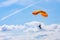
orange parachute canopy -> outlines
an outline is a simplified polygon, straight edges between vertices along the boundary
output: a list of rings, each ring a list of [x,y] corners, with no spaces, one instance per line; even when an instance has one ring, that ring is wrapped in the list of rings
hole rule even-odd
[[[48,15],[45,11],[39,10],[34,11],[32,14],[35,15],[41,14],[43,17],[48,17]]]

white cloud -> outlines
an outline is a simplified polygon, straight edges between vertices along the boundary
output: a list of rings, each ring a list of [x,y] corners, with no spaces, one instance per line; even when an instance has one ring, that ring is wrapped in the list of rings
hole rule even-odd
[[[60,24],[59,24],[45,25],[44,23],[36,21],[31,21],[33,22],[29,22],[22,25],[7,25],[5,24],[1,26],[0,27],[1,31],[0,29],[0,40],[60,40]],[[42,28],[42,29],[39,30],[38,25],[40,24]],[[2,28],[7,28],[5,30]],[[44,26],[44,27],[43,28],[43,26]],[[54,31],[51,31],[52,30]]]
[[[6,6],[9,6],[14,4],[17,4],[17,5],[23,5],[24,7],[25,5],[30,5],[31,3],[37,2],[35,0],[6,0],[6,1],[0,2],[0,7],[6,7]],[[49,2],[52,1],[52,0],[45,0],[46,2]],[[53,3],[54,1],[60,2],[60,0],[53,0]],[[42,1],[42,2],[45,1],[43,0],[44,1],[40,0],[40,1]],[[39,0],[38,1],[39,1]],[[41,3],[41,2],[40,3]]]
[[[33,0],[19,0],[18,3],[18,4],[22,5],[26,5],[31,4]]]
[[[19,1],[17,0],[7,0],[5,1],[0,3],[0,7],[3,7],[11,5]]]
[[[53,24],[51,25],[47,25],[45,29],[51,31],[53,31],[58,28],[58,25],[57,24]]]
[[[4,7],[9,6],[14,4],[26,6],[24,5],[30,5],[30,4],[35,2],[35,0],[5,0],[7,1],[0,2],[0,7]]]
[[[38,26],[41,25],[42,29],[45,25],[43,24],[45,23],[34,21],[27,23],[24,24],[30,28],[26,31],[30,31],[28,30],[33,31],[31,30],[35,31],[39,31],[38,27],[39,28]]]

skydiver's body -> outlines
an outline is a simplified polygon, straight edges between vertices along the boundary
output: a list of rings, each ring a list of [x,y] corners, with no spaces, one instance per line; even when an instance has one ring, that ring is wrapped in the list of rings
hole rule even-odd
[[[42,29],[41,26],[42,25],[37,26],[41,29]]]

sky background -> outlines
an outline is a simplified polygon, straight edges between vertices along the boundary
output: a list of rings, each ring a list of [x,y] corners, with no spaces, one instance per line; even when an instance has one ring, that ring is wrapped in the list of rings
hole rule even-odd
[[[23,24],[27,22],[35,21],[44,22],[46,24],[60,24],[60,0],[0,0],[0,25],[6,24],[9,25],[13,24],[14,25],[19,24]],[[36,10],[43,10],[47,12],[48,13],[48,17],[46,18],[42,17],[41,15],[37,15],[37,16],[32,15],[32,12]]]

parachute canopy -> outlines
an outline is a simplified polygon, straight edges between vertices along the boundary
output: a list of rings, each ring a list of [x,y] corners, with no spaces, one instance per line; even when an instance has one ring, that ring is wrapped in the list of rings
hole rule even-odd
[[[43,17],[48,17],[48,15],[45,11],[39,10],[34,11],[32,14],[35,15],[41,14]]]

